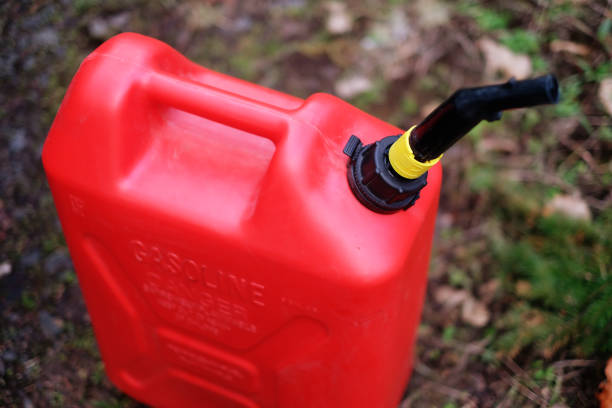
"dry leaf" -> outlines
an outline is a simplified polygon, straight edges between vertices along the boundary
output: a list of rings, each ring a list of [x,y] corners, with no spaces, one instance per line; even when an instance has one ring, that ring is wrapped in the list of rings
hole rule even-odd
[[[348,77],[339,80],[335,85],[335,91],[337,95],[343,98],[350,98],[360,94],[369,90],[373,87],[372,81],[368,78],[362,75],[356,75]]]
[[[531,288],[532,290],[531,284],[527,281],[523,280],[519,280],[518,282],[517,280],[515,287],[516,293],[520,296],[524,297],[529,295],[531,292]]]
[[[478,288],[478,292],[479,298],[483,303],[488,304],[494,299],[500,287],[500,283],[499,279],[494,278],[483,284]]]
[[[591,49],[585,45],[569,41],[559,40],[555,40],[550,43],[550,48],[552,52],[566,52],[577,55],[585,56],[590,53]]]
[[[487,308],[485,304],[477,300],[472,297],[468,297],[463,303],[461,313],[462,320],[471,325],[475,327],[481,327],[485,326],[488,322],[490,318],[490,313]]]
[[[500,138],[488,137],[478,143],[477,148],[480,151],[484,152],[495,151],[511,153],[515,153],[518,149],[518,144],[515,140]]]
[[[179,6],[179,13],[185,16],[186,26],[192,31],[204,29],[223,25],[227,19],[224,14],[222,9],[213,5],[197,2],[185,2]]]
[[[605,79],[601,81],[598,94],[600,101],[609,115],[612,116],[612,77]]]
[[[543,215],[546,216],[553,214],[560,214],[573,219],[591,221],[591,213],[588,204],[578,195],[556,195],[545,207],[543,211]]]
[[[435,0],[418,0],[415,6],[418,16],[419,25],[425,28],[432,28],[445,25],[449,22],[450,16],[449,6],[445,3]]]
[[[607,363],[605,370],[606,380],[602,382],[599,386],[599,391],[597,394],[597,398],[600,404],[600,408],[612,408],[612,358],[610,358]]]
[[[460,304],[466,300],[470,295],[466,290],[455,289],[449,286],[440,286],[435,290],[434,294],[434,298],[436,302],[443,305],[448,308],[454,307]]]
[[[348,10],[348,6],[344,3],[337,1],[332,1],[325,4],[325,6],[329,13],[326,23],[326,27],[329,32],[333,34],[341,34],[351,31],[353,24],[353,19]]]
[[[487,38],[478,41],[478,45],[485,57],[485,71],[487,75],[492,77],[499,71],[510,77],[514,77],[518,79],[523,79],[529,76],[532,72],[531,62],[528,56],[513,53],[511,50]]]

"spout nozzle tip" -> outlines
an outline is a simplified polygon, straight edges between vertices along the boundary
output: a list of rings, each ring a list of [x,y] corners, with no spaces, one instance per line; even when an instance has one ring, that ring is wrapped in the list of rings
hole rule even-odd
[[[549,75],[544,76],[544,86],[546,94],[548,99],[548,103],[555,104],[559,102],[560,98],[560,94],[559,85],[556,77],[551,74],[547,74]]]

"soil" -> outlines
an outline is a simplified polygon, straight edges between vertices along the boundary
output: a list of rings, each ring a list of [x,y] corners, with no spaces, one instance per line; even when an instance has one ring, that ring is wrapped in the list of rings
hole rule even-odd
[[[423,11],[422,2],[381,5],[376,2],[349,2],[350,31],[329,25],[330,4],[303,0],[278,0],[259,5],[254,2],[102,1],[98,0],[58,1],[8,1],[0,4],[0,141],[0,375],[0,407],[135,407],[141,405],[116,389],[106,378],[89,319],[56,214],[40,160],[42,145],[68,84],[84,57],[110,36],[122,31],[135,31],[163,40],[203,66],[302,97],[318,92],[338,93],[338,83],[349,76],[361,76],[372,82],[366,91],[344,97],[380,118],[406,128],[458,87],[486,83],[504,77],[504,73],[484,73],[485,60],[476,42],[482,37],[496,35],[463,11],[467,2],[455,5],[434,1]],[[569,349],[559,350],[540,360],[561,374],[542,381],[533,368],[537,353],[528,351],[512,356],[490,348],[490,328],[514,300],[496,286],[496,274],[486,253],[487,229],[482,226],[492,221],[491,200],[470,188],[465,176],[471,163],[481,158],[471,143],[459,144],[448,152],[428,289],[419,336],[415,369],[401,407],[460,406],[596,406],[595,391],[603,376],[603,360],[576,358]],[[452,266],[467,265],[470,292],[483,302],[489,325],[473,325],[463,319],[459,307],[449,309],[437,300],[436,293],[450,284]],[[584,11],[581,17],[568,17],[567,40],[599,50],[588,54],[595,64],[610,58],[590,33],[589,23],[611,17],[609,1],[575,1],[567,3]],[[512,27],[547,32],[556,30],[558,22],[537,20],[547,2],[516,1],[510,9]],[[587,199],[594,214],[610,206],[609,183],[580,181],[576,187]],[[597,84],[585,85],[582,107],[595,129],[610,120],[596,101]],[[546,46],[542,55],[560,76],[578,71],[576,54],[553,52]],[[568,118],[561,133],[570,143],[582,143],[590,137],[577,119]],[[508,150],[503,163],[527,157],[525,141],[494,147]],[[580,160],[568,147],[556,149],[551,162]],[[585,149],[602,153],[594,159],[605,163],[609,145],[591,144]],[[502,10],[499,2],[478,2],[476,6]],[[552,122],[537,125],[540,130],[552,126]],[[510,116],[509,129],[518,116]]]

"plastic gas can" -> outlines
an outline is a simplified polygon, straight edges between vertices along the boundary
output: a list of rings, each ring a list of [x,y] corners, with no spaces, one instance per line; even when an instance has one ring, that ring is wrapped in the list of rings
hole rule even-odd
[[[103,44],[84,60],[69,87],[43,148],[43,163],[109,378],[122,390],[147,404],[163,407],[279,407],[389,408],[397,406],[412,369],[413,346],[422,305],[441,179],[440,157],[445,150],[481,120],[497,120],[504,109],[554,102],[560,97],[554,76],[458,91],[422,122],[405,133],[332,96],[318,93],[303,100],[209,70],[193,63],[160,41],[135,34],[121,34]]]

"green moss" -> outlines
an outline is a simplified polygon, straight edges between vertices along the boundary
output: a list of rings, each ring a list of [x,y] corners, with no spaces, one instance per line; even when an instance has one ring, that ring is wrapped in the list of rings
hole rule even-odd
[[[417,113],[419,109],[419,105],[416,99],[409,95],[402,100],[401,109],[402,107],[402,112],[407,115],[413,115]]]
[[[578,63],[584,73],[584,79],[589,82],[600,82],[612,74],[612,61],[607,61],[600,64],[596,66],[593,66],[587,62],[582,60]]]
[[[562,117],[566,117],[580,115],[582,111],[579,102],[579,98],[582,93],[582,82],[578,76],[572,76],[567,78],[560,83],[561,93],[561,100],[554,108],[555,114]]]
[[[457,330],[455,326],[446,326],[443,331],[442,336],[443,341],[447,341],[446,342],[451,340],[455,337],[456,333]]]
[[[598,28],[597,33],[597,37],[600,41],[604,41],[611,33],[612,29],[612,19],[608,18],[604,19]]]
[[[64,407],[65,403],[65,398],[63,394],[61,392],[57,391],[53,391],[51,395],[51,406],[54,407]]]
[[[35,293],[32,292],[27,290],[24,290],[21,295],[21,304],[25,309],[29,310],[33,310],[37,308],[38,304],[38,299]]]
[[[474,18],[479,27],[484,31],[488,31],[504,29],[508,27],[511,20],[511,14],[502,10],[496,10],[482,6],[472,1],[465,1],[460,3],[458,8],[459,12]]]
[[[539,52],[540,46],[540,37],[534,33],[523,29],[517,29],[503,34],[500,39],[500,42],[516,53],[525,54],[535,54]]]
[[[537,74],[543,74],[549,72],[550,70],[549,64],[547,60],[545,59],[540,55],[533,55],[531,56],[531,60],[533,71]]]
[[[474,192],[480,192],[490,190],[497,181],[497,174],[493,167],[485,165],[479,164],[475,164],[468,169],[467,175],[470,187]]]
[[[455,267],[451,267],[449,273],[449,282],[452,286],[459,287],[469,287],[471,284],[471,280],[469,276],[462,270]]]
[[[596,134],[599,139],[609,142],[612,141],[612,127],[608,126],[603,126],[599,127]]]

